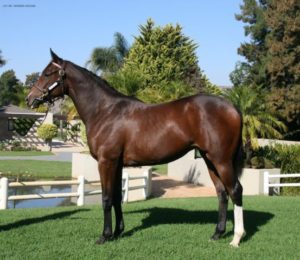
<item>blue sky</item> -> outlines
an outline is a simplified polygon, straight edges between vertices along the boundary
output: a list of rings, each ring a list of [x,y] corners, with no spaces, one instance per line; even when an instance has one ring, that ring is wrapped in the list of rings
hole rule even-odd
[[[94,48],[110,46],[113,42],[113,34],[118,31],[123,34],[130,44],[133,40],[139,33],[138,26],[146,23],[147,19],[151,17],[157,25],[162,26],[169,23],[175,24],[179,23],[183,28],[184,34],[192,39],[199,45],[197,52],[200,67],[212,82],[218,85],[231,85],[229,74],[234,68],[235,63],[243,58],[237,55],[237,49],[246,39],[244,35],[243,24],[235,20],[234,14],[239,13],[242,0],[223,1],[219,0],[133,0],[80,0],[76,1],[66,0],[0,0],[0,49],[3,57],[7,60],[7,64],[0,69],[0,73],[9,69],[14,69],[19,79],[23,81],[26,75],[33,72],[42,71],[50,60],[49,51],[50,46],[60,56],[79,65],[84,66]],[[34,7],[19,7],[14,5],[30,5]]]

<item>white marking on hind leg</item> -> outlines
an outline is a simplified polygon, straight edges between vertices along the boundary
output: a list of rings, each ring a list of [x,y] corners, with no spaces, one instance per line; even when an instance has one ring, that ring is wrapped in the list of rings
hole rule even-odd
[[[234,247],[238,247],[241,239],[245,234],[243,218],[243,208],[239,206],[235,205],[234,206],[234,236],[232,241],[231,241],[230,245]]]

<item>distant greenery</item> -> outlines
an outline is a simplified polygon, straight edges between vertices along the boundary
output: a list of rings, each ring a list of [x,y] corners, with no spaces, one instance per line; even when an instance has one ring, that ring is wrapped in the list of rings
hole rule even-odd
[[[2,176],[9,176],[29,178],[46,179],[57,179],[55,178],[64,179],[71,179],[71,169],[72,167],[71,162],[48,161],[30,160],[0,160],[0,171],[2,174]]]
[[[244,198],[244,213],[246,236],[242,241],[239,249],[230,248],[229,244],[233,236],[233,210],[230,202],[228,216],[227,229],[223,239],[214,242],[208,241],[214,230],[217,219],[217,198],[161,199],[153,199],[146,201],[123,204],[125,221],[125,233],[119,240],[109,242],[101,246],[94,244],[102,231],[103,221],[103,213],[99,206],[45,208],[41,209],[16,209],[0,211],[0,245],[4,250],[0,250],[0,259],[7,259],[101,259],[105,260],[116,259],[237,259],[300,259],[298,225],[299,227],[299,207],[300,199],[296,197],[263,197],[253,196]]]

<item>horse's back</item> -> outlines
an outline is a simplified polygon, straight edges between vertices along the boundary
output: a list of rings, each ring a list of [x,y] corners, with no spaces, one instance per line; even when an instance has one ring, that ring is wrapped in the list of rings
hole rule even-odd
[[[124,155],[126,161],[148,162],[153,163],[159,158],[163,158],[167,161],[186,152],[195,146],[204,151],[208,150],[214,144],[218,146],[230,145],[230,142],[235,142],[234,138],[236,125],[240,123],[239,115],[235,108],[229,103],[221,98],[203,95],[195,95],[164,104],[139,106],[133,109],[124,122],[124,129],[126,138]],[[236,131],[237,136],[240,132]]]

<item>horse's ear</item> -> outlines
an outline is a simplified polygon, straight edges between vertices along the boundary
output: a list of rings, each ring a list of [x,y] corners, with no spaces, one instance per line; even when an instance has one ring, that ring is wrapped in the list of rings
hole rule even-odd
[[[50,47],[50,52],[52,59],[53,62],[60,63],[63,61],[58,55],[54,53],[54,52]]]

